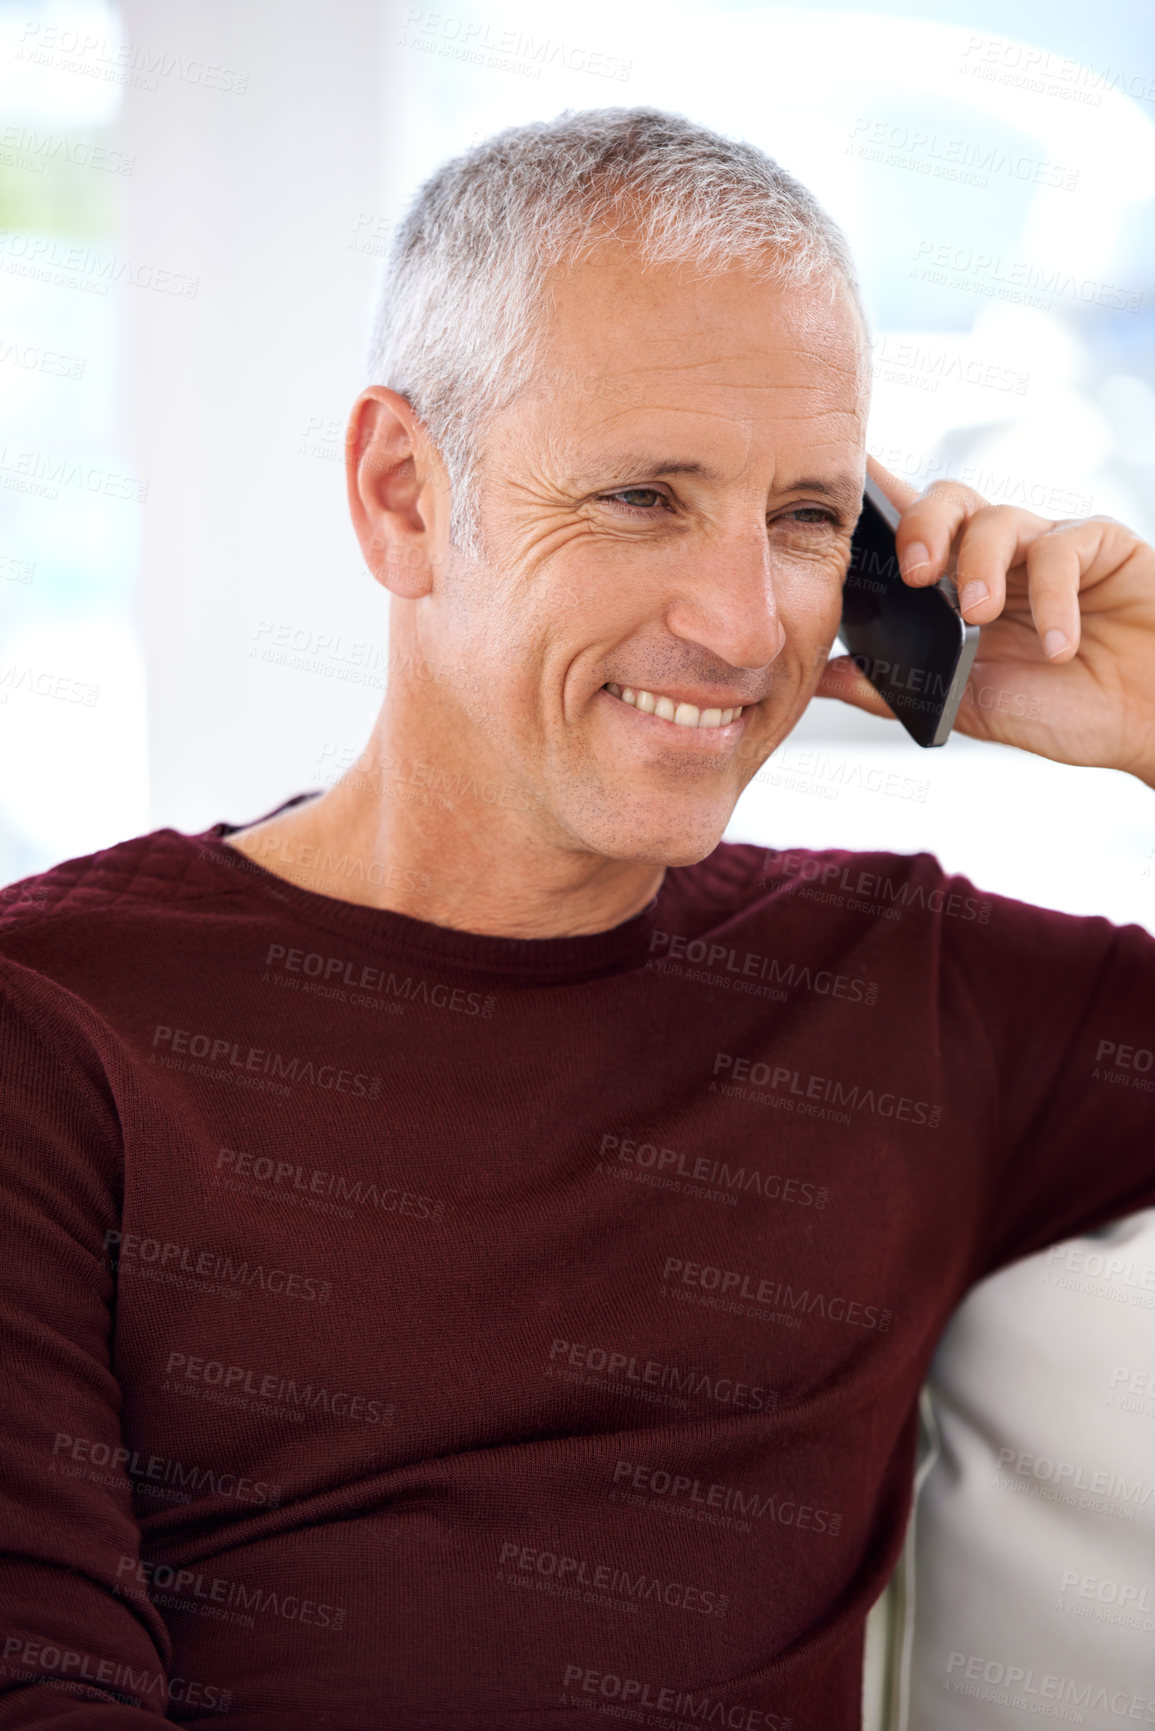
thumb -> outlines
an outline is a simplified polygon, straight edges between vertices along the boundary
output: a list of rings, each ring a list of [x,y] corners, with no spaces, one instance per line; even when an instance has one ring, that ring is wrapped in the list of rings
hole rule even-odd
[[[842,655],[828,659],[814,692],[814,696],[838,699],[881,718],[897,720],[894,712],[863,673],[850,655]]]

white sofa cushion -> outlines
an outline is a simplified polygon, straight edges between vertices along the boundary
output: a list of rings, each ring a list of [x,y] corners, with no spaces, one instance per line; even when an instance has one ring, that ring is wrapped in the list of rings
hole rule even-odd
[[[903,1559],[873,1621],[875,1653],[887,1641],[887,1677],[880,1677],[877,1655],[865,1683],[864,1722],[896,1731],[1002,1731],[1032,1719],[1105,1728],[1155,1723],[1155,1208],[1019,1261],[977,1285],[959,1308],[942,1338],[922,1400],[927,1444]]]

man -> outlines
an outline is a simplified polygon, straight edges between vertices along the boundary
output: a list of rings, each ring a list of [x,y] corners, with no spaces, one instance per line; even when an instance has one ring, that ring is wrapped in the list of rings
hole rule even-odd
[[[845,242],[806,192],[754,149],[646,109],[596,111],[511,130],[450,164],[423,189],[397,239],[372,385],[356,403],[347,440],[351,512],[370,570],[390,590],[393,675],[368,751],[331,791],[195,837],[163,829],[45,873],[11,907],[4,932],[6,1319],[14,1334],[1,1726],[137,1727],[163,1716],[260,1728],[563,1727],[599,1712],[632,1722],[845,1731],[858,1724],[864,1619],[891,1572],[909,1506],[917,1393],[946,1318],[980,1276],[1057,1238],[1155,1202],[1149,1104],[1096,1068],[1102,1041],[1140,1045],[1149,1033],[1155,945],[1146,933],[983,895],[926,856],[792,853],[719,843],[738,794],[818,691],[885,713],[844,659],[826,668],[864,475],[869,350]],[[954,545],[966,615],[985,630],[961,730],[1060,759],[1124,769],[1155,787],[1155,554],[1107,518],[1062,526],[940,486],[920,499],[871,466],[903,511],[898,545],[908,581],[934,581]]]

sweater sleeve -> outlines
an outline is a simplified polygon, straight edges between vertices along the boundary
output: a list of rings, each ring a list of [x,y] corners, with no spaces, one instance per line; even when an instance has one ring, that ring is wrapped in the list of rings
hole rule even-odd
[[[0,1569],[0,1728],[52,1727],[54,1731],[130,1731],[167,1720],[170,1642],[160,1614],[147,1600],[117,1595],[116,1586],[139,1556],[140,1540],[129,1483],[122,1473],[121,1393],[111,1365],[115,1280],[101,1259],[106,1232],[119,1224],[123,1163],[118,1114],[83,1005],[0,957],[0,1309],[6,1386],[0,1491],[3,1531]]]
[[[945,918],[941,937],[948,966],[957,971],[983,1025],[998,1078],[997,1132],[989,1180],[987,1213],[974,1280],[1064,1238],[1093,1231],[1108,1221],[1155,1205],[1155,938],[1136,923],[1118,927],[1101,916],[1071,916],[979,891],[964,877],[952,877],[948,887],[990,910],[986,924],[976,929]]]

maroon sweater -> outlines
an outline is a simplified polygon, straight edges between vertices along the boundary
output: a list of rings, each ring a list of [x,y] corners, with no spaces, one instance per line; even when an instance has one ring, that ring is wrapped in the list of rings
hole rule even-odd
[[[249,1731],[550,1730],[589,1723],[837,1731],[858,1727],[864,1618],[893,1567],[910,1501],[917,1394],[942,1327],[970,1284],[1006,1262],[1155,1201],[1155,940],[1140,928],[1038,910],[945,875],[931,855],[791,853],[723,843],[698,866],[670,869],[651,907],[602,934],[527,940],[468,934],[292,886],[229,849],[222,824],[198,837],[162,830],[61,865],[0,895],[2,1316],[8,1377],[1,1470],[6,1560],[0,1569],[0,1726],[129,1731],[163,1720]]]

